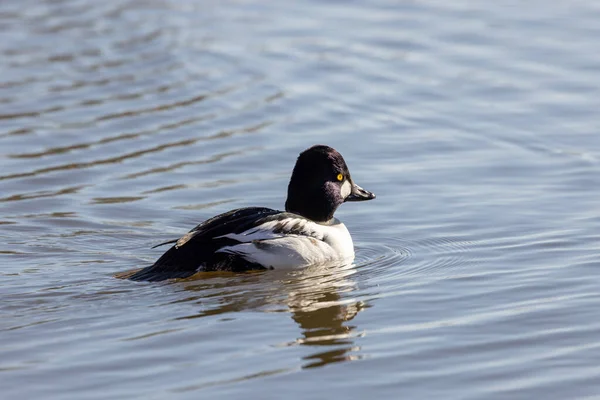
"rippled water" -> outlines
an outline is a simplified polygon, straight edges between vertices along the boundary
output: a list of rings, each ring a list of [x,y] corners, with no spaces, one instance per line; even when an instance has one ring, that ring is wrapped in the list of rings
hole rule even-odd
[[[4,398],[88,399],[113,398],[445,398],[590,398],[600,395],[599,248],[600,140],[600,5],[595,1],[545,2],[390,1],[204,2],[171,0],[94,2],[82,0],[13,1],[0,1],[0,294],[0,384]],[[289,273],[213,274],[186,282],[148,284],[115,279],[114,273],[151,264],[164,250],[149,247],[182,234],[200,221],[231,208],[253,205],[283,208],[288,177],[298,152],[315,143],[329,144],[343,153],[357,182],[378,195],[377,201],[344,205],[336,214],[351,230],[357,250],[355,265]]]

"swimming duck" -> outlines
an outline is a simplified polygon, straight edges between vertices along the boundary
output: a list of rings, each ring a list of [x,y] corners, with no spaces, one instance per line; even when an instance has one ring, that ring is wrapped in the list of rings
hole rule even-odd
[[[346,263],[354,259],[354,249],[352,239],[346,227],[334,215],[337,208],[346,201],[361,201],[374,199],[375,195],[354,183],[342,155],[333,148],[323,145],[315,145],[299,154],[288,187],[288,194],[284,211],[258,207],[239,208],[219,215],[202,222],[181,238],[156,245],[175,244],[152,265],[133,274],[128,278],[138,281],[158,281],[175,278],[186,278],[200,271],[241,271],[261,269],[299,268],[311,265],[335,262]]]

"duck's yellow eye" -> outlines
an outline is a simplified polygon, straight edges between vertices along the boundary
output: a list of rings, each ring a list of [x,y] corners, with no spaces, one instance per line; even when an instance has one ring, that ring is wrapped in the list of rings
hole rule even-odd
[[[342,175],[341,173],[337,175],[337,179],[338,181],[342,181],[343,179],[343,173]]]

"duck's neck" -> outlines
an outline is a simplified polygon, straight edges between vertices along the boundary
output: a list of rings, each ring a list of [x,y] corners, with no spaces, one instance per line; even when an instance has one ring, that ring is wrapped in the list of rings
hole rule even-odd
[[[288,197],[285,204],[285,211],[294,213],[319,223],[326,223],[332,219],[338,206],[337,202],[331,200],[336,198],[333,194],[328,192],[327,186],[324,190],[317,190],[310,192],[305,191],[300,192],[288,187]]]

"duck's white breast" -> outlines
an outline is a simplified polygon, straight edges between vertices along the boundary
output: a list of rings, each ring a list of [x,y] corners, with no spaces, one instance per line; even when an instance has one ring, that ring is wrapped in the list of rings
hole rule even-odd
[[[259,226],[238,234],[232,234],[224,236],[242,242],[242,243],[221,248],[218,252],[224,252],[238,254],[251,262],[258,263],[266,267],[281,268],[295,268],[334,262],[351,262],[354,257],[354,249],[352,239],[345,225],[335,218],[327,224],[320,224],[301,218],[290,217],[279,221],[270,221]]]

